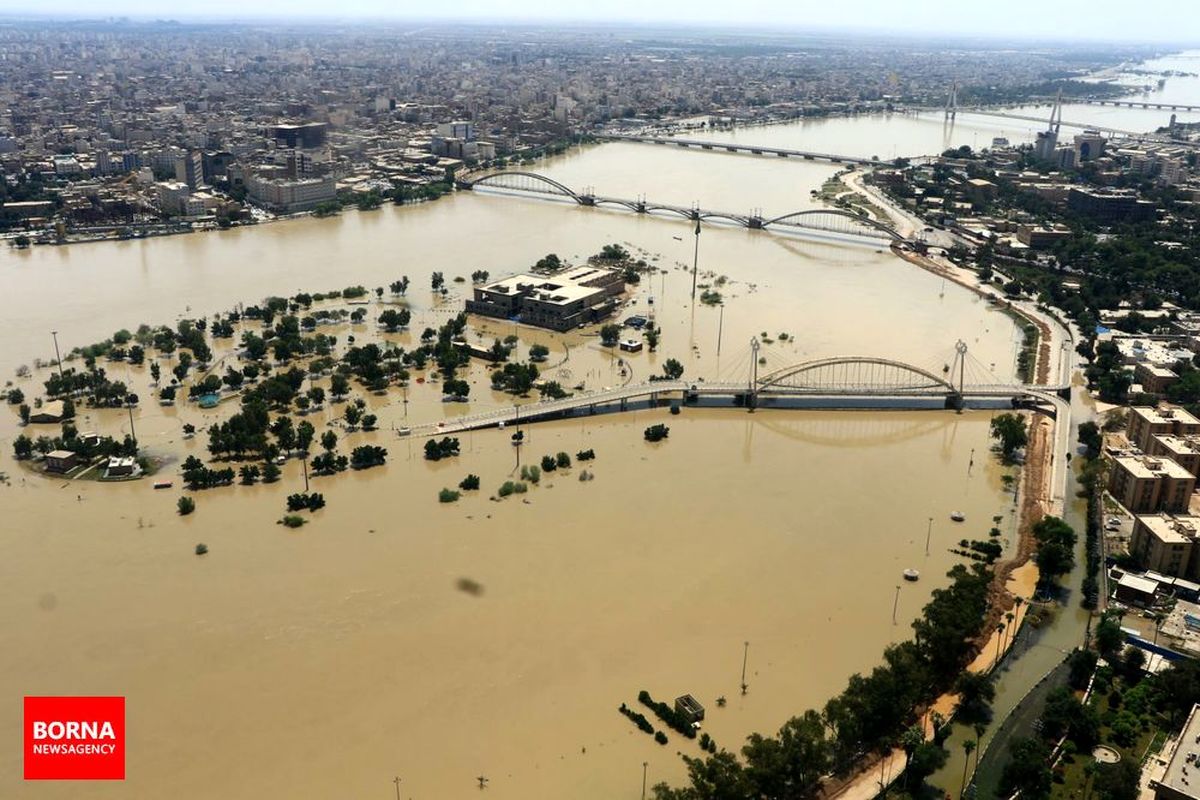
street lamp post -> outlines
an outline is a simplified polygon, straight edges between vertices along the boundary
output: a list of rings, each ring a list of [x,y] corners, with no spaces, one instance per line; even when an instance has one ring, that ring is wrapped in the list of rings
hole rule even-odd
[[[741,681],[741,694],[744,695],[747,693],[748,686],[746,682],[746,671],[748,655],[748,651],[749,641],[744,641],[744,652]]]
[[[56,361],[58,368],[60,379],[63,377],[62,362],[57,339],[57,332],[55,329],[52,333],[56,357]]]
[[[648,762],[644,761],[643,764],[643,776],[641,796],[641,800],[645,800],[646,795]]]

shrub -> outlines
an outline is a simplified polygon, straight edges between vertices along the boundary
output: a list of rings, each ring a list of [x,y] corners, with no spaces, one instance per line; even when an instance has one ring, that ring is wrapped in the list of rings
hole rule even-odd
[[[557,467],[557,463],[554,457],[547,455],[542,457],[541,462],[541,469],[545,472],[553,472]]]
[[[571,465],[571,459],[568,453],[559,451],[555,457],[557,468],[569,468]]]
[[[181,515],[190,515],[195,509],[195,502],[193,498],[185,496],[179,498],[177,503],[178,513]]]
[[[669,428],[662,424],[656,424],[645,429],[644,434],[644,439],[649,442],[658,442],[669,437]]]
[[[208,551],[207,545],[203,543],[198,543],[195,547],[194,551],[197,556],[205,555]]]
[[[653,727],[644,715],[631,709],[623,702],[619,708],[620,713],[627,717],[635,723],[639,729],[648,734],[654,733]]]
[[[666,745],[669,739],[663,731],[656,732],[654,737],[656,742],[657,742],[661,745]]]
[[[593,460],[595,456],[593,448],[577,452],[576,459],[580,461],[586,461]]]
[[[440,490],[438,497],[440,503],[452,503],[458,500],[461,496],[460,492],[448,488],[444,488]]]
[[[280,521],[285,527],[292,528],[298,528],[303,526],[308,521],[299,515],[291,514],[284,516]]]
[[[478,490],[480,486],[480,479],[478,475],[470,474],[459,483],[459,489],[466,491]]]
[[[506,481],[498,490],[498,495],[501,497],[507,497],[515,492],[515,483],[512,481]]]

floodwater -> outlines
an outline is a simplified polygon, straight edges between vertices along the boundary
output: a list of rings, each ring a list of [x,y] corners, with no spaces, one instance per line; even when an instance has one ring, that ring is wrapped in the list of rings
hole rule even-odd
[[[2,547],[0,607],[5,608],[0,706],[9,720],[25,694],[118,694],[128,696],[129,758],[126,784],[21,784],[16,726],[0,730],[0,795],[7,797],[390,797],[398,775],[404,797],[475,797],[480,774],[497,800],[529,796],[636,797],[646,761],[651,783],[684,777],[678,753],[700,752],[676,735],[660,747],[615,711],[645,689],[664,701],[691,692],[710,710],[705,729],[728,749],[840,691],[851,672],[871,669],[887,642],[897,641],[957,557],[946,551],[961,538],[983,538],[994,515],[1009,516],[1012,504],[989,452],[987,413],[650,411],[533,426],[522,458],[593,448],[595,481],[579,481],[580,465],[504,502],[487,499],[514,470],[517,453],[500,430],[463,435],[461,457],[431,465],[420,458],[420,442],[394,437],[391,427],[505,404],[478,364],[470,369],[471,403],[446,407],[428,382],[368,400],[383,430],[349,434],[340,448],[376,441],[390,450],[387,467],[313,480],[330,504],[297,532],[277,526],[286,495],[304,488],[299,464],[290,461],[279,484],[199,491],[194,515],[176,516],[177,490],[155,492],[146,481],[118,484],[41,479],[11,460],[16,414],[0,415]],[[52,354],[51,329],[66,349],[103,338],[119,328],[210,314],[272,294],[386,283],[408,273],[414,332],[456,313],[469,284],[454,283],[446,300],[428,292],[429,271],[514,273],[551,251],[578,262],[608,242],[627,242],[663,270],[642,280],[624,314],[653,310],[665,333],[658,353],[629,355],[621,366],[588,335],[558,336],[491,320],[470,332],[484,341],[510,334],[552,346],[548,377],[593,388],[646,378],[673,356],[695,380],[748,377],[750,337],[766,335],[759,372],[819,357],[854,354],[892,357],[935,371],[951,361],[955,340],[966,340],[974,368],[1011,380],[1017,338],[1010,321],[966,290],[918,270],[875,245],[803,239],[711,225],[700,234],[700,283],[726,275],[724,311],[690,302],[693,235],[689,223],[480,192],[415,207],[193,235],[0,253],[0,310],[9,325],[0,344],[0,375]],[[715,208],[795,211],[835,168],[629,145],[588,148],[536,168],[610,194],[630,193]],[[181,423],[207,424],[227,412],[151,403],[146,370],[108,365],[144,397],[135,422],[139,439],[153,454],[172,459],[205,454],[203,438],[181,440]],[[87,411],[79,427],[117,435],[129,426],[125,411]],[[446,505],[435,497],[471,472],[482,476],[483,491]],[[672,428],[666,444],[646,445],[640,431],[660,420]],[[900,571],[920,568],[921,582],[902,585],[892,624]],[[748,695],[738,690],[745,641],[749,642]],[[369,327],[342,326],[336,335],[370,338]],[[45,370],[18,384],[32,398]],[[457,589],[461,578],[479,583],[481,593]]]

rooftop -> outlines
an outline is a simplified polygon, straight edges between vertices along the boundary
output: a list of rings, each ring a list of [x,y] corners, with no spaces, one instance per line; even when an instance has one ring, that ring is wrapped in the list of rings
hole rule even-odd
[[[1191,479],[1195,477],[1186,469],[1173,460],[1167,458],[1139,455],[1137,456],[1123,456],[1115,458],[1115,462],[1136,478],[1145,479],[1164,477],[1175,479]]]
[[[1168,544],[1184,544],[1192,541],[1200,527],[1200,517],[1189,515],[1174,515],[1160,514],[1138,516],[1137,520],[1149,530],[1155,537]]]
[[[1183,424],[1200,424],[1200,420],[1182,408],[1169,408],[1141,407],[1135,406],[1130,409],[1130,413],[1138,416],[1150,424],[1173,424],[1177,422]]]
[[[1200,788],[1200,767],[1196,763],[1200,755],[1200,716],[1197,712],[1200,704],[1192,708],[1178,742],[1159,784],[1181,795],[1197,798]],[[1196,787],[1191,786],[1192,781],[1196,781]]]

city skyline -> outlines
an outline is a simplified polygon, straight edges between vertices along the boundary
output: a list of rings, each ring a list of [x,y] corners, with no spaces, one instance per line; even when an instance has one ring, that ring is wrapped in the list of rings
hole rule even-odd
[[[1001,5],[978,2],[966,4],[940,0],[920,4],[920,12],[883,0],[862,0],[850,16],[841,8],[819,3],[790,4],[781,0],[750,0],[737,4],[697,4],[676,0],[663,0],[654,4],[615,0],[602,4],[521,0],[504,4],[503,9],[483,0],[466,0],[430,14],[425,6],[399,8],[382,0],[345,0],[334,7],[314,0],[266,1],[250,6],[233,0],[214,0],[195,10],[173,9],[167,14],[161,5],[143,0],[117,0],[99,9],[82,0],[46,0],[33,14],[26,8],[0,6],[0,15],[27,17],[79,16],[90,18],[129,17],[151,19],[208,20],[301,19],[309,21],[341,22],[386,19],[411,22],[507,22],[569,24],[732,26],[739,30],[767,30],[782,34],[805,32],[948,36],[964,36],[983,39],[1011,38],[1034,41],[1061,41],[1065,40],[1191,44],[1200,43],[1200,19],[1176,14],[1177,5],[1161,0],[1151,0],[1138,6],[1143,19],[1171,20],[1169,25],[1146,26],[1131,34],[1129,21],[1119,16],[1090,13],[1091,7],[1079,2],[1048,5],[1028,0],[1017,0]]]

